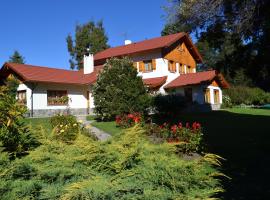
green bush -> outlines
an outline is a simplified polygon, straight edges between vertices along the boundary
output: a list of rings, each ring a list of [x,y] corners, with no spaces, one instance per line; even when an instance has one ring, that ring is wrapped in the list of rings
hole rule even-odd
[[[58,114],[54,116],[50,119],[50,121],[53,128],[54,128],[55,138],[61,140],[61,141],[69,143],[75,140],[78,135],[81,131],[82,127],[81,126],[79,122],[78,124],[76,117],[72,115],[68,115]]]
[[[168,115],[177,114],[183,110],[186,107],[187,103],[186,99],[183,95],[179,94],[175,94],[161,95],[162,94],[155,96],[153,99],[153,105],[154,109],[158,112],[158,114],[164,115]]]
[[[137,75],[137,71],[134,67],[131,60],[127,58],[120,59],[116,58],[111,58],[113,59],[108,60],[104,67],[102,72],[99,75],[96,83],[93,89],[93,93],[95,100],[95,110],[97,117],[103,120],[113,120],[118,115],[137,112],[144,113],[146,108],[150,106],[150,98],[145,88],[141,77]]]
[[[264,92],[262,89],[258,88],[254,88],[242,86],[234,86],[229,89],[225,90],[224,89],[224,94],[229,96],[233,105],[238,105],[242,104],[249,105],[262,105],[268,103],[270,103],[270,93]]]
[[[0,156],[4,161],[0,161],[0,163],[6,163],[4,166],[0,165],[0,200],[35,199],[63,199],[67,200],[80,199],[169,199],[207,199],[212,197],[222,190],[217,176],[221,175],[212,163],[219,163],[216,156],[208,155],[189,161],[184,160],[175,154],[176,148],[173,144],[164,143],[157,145],[148,141],[144,131],[140,126],[135,126],[107,142],[103,143],[97,142],[86,136],[81,134],[77,137],[71,145],[54,140],[48,139],[40,146],[21,159],[17,159],[8,163],[5,162],[5,156]]]
[[[17,103],[13,95],[10,93],[8,88],[2,85],[0,88],[0,141],[2,145],[6,151],[10,152],[11,157],[23,155],[31,149],[35,147],[39,144],[35,136],[31,132],[28,127],[24,124],[23,119],[24,119],[24,115],[27,111],[25,107]]]

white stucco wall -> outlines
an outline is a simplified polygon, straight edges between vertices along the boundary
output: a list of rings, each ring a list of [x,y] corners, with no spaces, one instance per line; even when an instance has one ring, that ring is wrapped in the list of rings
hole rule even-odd
[[[70,99],[69,104],[69,108],[87,108],[87,91],[88,87],[86,86],[73,85],[61,84],[52,84],[38,83],[36,87],[34,88],[33,97],[33,109],[65,109],[68,107],[66,106],[56,106],[48,105],[47,102],[47,90],[67,90],[68,96]],[[18,88],[18,92],[20,90],[26,90],[27,92],[27,107],[30,111],[31,107],[31,86],[28,84],[20,84]],[[90,103],[91,105],[91,101],[90,99]]]
[[[27,102],[25,103],[28,105],[26,105],[29,110],[31,107],[31,90],[26,84],[20,83],[22,84],[19,84],[17,91],[21,91],[26,90],[26,98]]]

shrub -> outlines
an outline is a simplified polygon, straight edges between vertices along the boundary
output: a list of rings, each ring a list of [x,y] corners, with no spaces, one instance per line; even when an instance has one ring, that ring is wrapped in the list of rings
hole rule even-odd
[[[161,95],[161,94],[154,97],[153,102],[154,109],[160,114],[164,115],[168,115],[177,114],[183,110],[186,107],[187,103],[186,99],[183,95],[179,94],[175,94]]]
[[[175,154],[175,146],[167,143],[156,145],[149,142],[145,136],[145,131],[139,126],[135,126],[130,129],[125,130],[124,133],[104,143],[96,142],[81,134],[77,137],[72,145],[62,143],[57,140],[51,140],[32,151],[25,157],[12,161],[4,167],[0,166],[0,199],[6,199],[11,200],[22,199],[121,199],[209,199],[222,190],[218,179],[217,178],[220,174],[211,163],[216,163],[216,157],[205,156],[189,161],[184,160]]]
[[[177,152],[178,151],[182,153],[186,153],[197,152],[201,150],[202,146],[201,147],[202,137],[202,131],[201,126],[199,123],[195,122],[191,125],[187,122],[183,127],[182,123],[174,124],[170,126],[168,123],[165,123],[160,126],[153,124],[151,124],[147,125],[148,134],[157,138],[161,139],[170,143],[176,144],[177,148]]]
[[[99,75],[96,83],[93,89],[93,93],[95,100],[95,110],[97,117],[103,120],[112,120],[118,115],[136,112],[140,112],[143,113],[150,104],[150,98],[146,91],[141,77],[137,76],[137,71],[134,67],[131,60],[127,58],[120,59],[116,58],[113,58],[108,60],[104,67],[102,72]]]
[[[134,126],[136,124],[141,122],[142,120],[142,115],[139,113],[133,113],[131,114],[124,114],[116,116],[116,120],[115,121],[117,126],[121,127],[122,128],[128,128]]]
[[[268,103],[270,103],[270,93],[264,92],[262,89],[258,88],[254,88],[242,86],[234,86],[224,91],[224,94],[229,96],[233,105],[238,105],[242,104],[251,105],[260,105]]]
[[[231,108],[233,106],[230,96],[226,95],[222,95],[222,105],[220,105],[224,108]]]
[[[66,115],[58,114],[54,116],[53,116],[50,121],[52,126],[53,126],[55,135],[55,138],[67,143],[69,143],[75,140],[78,135],[81,131],[82,127],[81,127],[80,123],[78,123],[75,116],[71,115]]]
[[[0,140],[1,144],[5,149],[6,151],[10,152],[11,157],[18,156],[25,154],[29,150],[35,147],[39,144],[35,136],[31,132],[28,127],[24,124],[23,119],[24,121],[24,115],[27,111],[25,107],[17,103],[13,95],[10,93],[8,88],[3,85],[0,89]]]

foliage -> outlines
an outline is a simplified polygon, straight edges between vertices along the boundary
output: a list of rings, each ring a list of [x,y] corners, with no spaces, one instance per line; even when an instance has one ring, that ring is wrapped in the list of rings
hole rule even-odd
[[[152,137],[152,139],[156,140],[160,142],[166,140],[168,143],[175,144],[177,148],[177,152],[181,153],[185,153],[198,152],[202,149],[202,135],[203,137],[201,126],[198,122],[193,122],[191,126],[188,122],[187,122],[184,127],[181,122],[180,123],[171,125],[171,126],[167,123],[163,123],[163,124],[159,126],[155,124],[150,124],[146,125],[148,134]]]
[[[237,105],[244,104],[249,105],[260,105],[268,103],[270,103],[270,93],[264,92],[262,89],[258,88],[254,88],[242,86],[234,86],[224,91],[224,94],[230,97],[232,105]]]
[[[115,121],[117,126],[118,126],[122,128],[129,128],[142,121],[142,117],[140,113],[132,113],[128,114],[124,114],[116,116],[116,120]]]
[[[141,112],[142,114],[150,104],[150,98],[146,91],[141,77],[137,76],[137,70],[133,66],[132,61],[128,58],[119,59],[117,58],[112,58],[107,61],[102,72],[99,75],[96,83],[93,89],[93,93],[95,101],[95,110],[97,117],[103,120],[113,120],[116,115],[120,115],[126,113]]]
[[[23,64],[25,63],[25,59],[16,49],[11,57],[10,55],[10,58],[8,62],[16,63]]]
[[[9,76],[5,82],[5,84],[7,87],[7,91],[10,96],[15,99],[17,94],[17,90],[19,85],[19,80],[14,76]]]
[[[163,114],[168,115],[177,114],[185,108],[187,104],[186,98],[182,95],[180,94],[176,94],[172,93],[174,94],[162,95],[160,94],[154,97],[153,100],[153,104],[154,108],[159,114]]]
[[[24,115],[26,112],[26,108],[23,106],[17,103],[15,98],[9,94],[8,88],[5,86],[1,86],[0,89],[0,140],[1,144],[5,149],[6,151],[10,152],[11,156],[14,156],[24,154],[25,152],[38,145],[38,143],[36,139],[27,126],[23,123]]]
[[[232,105],[232,101],[230,97],[230,96],[223,94],[222,97],[222,105],[220,105],[224,108],[232,108],[233,104]]]
[[[83,56],[87,53],[91,52],[90,53],[94,54],[105,49],[109,47],[107,43],[108,39],[105,33],[102,20],[96,23],[92,21],[88,22],[88,23],[81,25],[80,24],[76,26],[75,33],[75,39],[73,39],[71,35],[68,35],[66,39],[67,43],[68,51],[70,53],[71,59],[69,60],[71,69],[77,68],[78,69],[82,69],[83,67]],[[89,52],[88,50],[89,47]]]
[[[244,1],[240,0],[233,1],[221,0],[168,0],[168,4],[165,8],[167,12],[167,23],[162,31],[162,35],[172,34],[178,32],[187,32],[193,34],[197,39],[197,45],[204,58],[204,64],[205,68],[213,68],[222,71],[228,78],[233,80],[237,79],[237,72],[243,70],[247,78],[247,82],[263,88],[268,91],[270,81],[269,77],[270,69],[269,65],[270,61],[269,54],[270,50],[268,45],[270,28],[269,20],[270,2],[266,0],[257,1],[249,0]]]
[[[12,162],[7,161],[4,153],[1,153],[0,159],[0,198],[4,200],[24,199],[108,199],[206,199],[211,197],[222,190],[217,178],[218,172],[211,163],[218,163],[216,159],[212,156],[208,156],[191,161],[185,161],[175,154],[175,147],[167,143],[159,145],[152,144],[145,138],[144,131],[139,126],[135,126],[117,137],[105,143],[94,141],[84,135],[78,135],[73,144],[68,145],[52,139],[48,135],[41,138],[42,145],[33,151],[27,156]]]
[[[55,138],[67,143],[74,141],[82,129],[80,123],[78,123],[76,117],[72,115],[67,115],[57,114],[50,119],[51,124],[54,129]]]

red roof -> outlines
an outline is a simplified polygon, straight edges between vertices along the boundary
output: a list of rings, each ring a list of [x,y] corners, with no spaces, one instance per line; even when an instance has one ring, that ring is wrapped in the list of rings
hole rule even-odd
[[[103,51],[99,52],[96,54],[94,56],[95,61],[106,59],[112,57],[123,56],[127,55],[144,51],[152,50],[156,49],[165,48],[170,46],[176,42],[183,38],[187,38],[188,45],[192,46],[191,51],[198,61],[202,61],[202,58],[197,49],[192,43],[192,42],[189,37],[188,34],[181,32],[182,33],[178,33],[160,37],[155,38],[133,43],[126,45],[110,48]]]
[[[82,71],[75,71],[60,69],[45,67],[13,63],[5,63],[0,71],[0,76],[4,77],[10,73],[12,71],[16,74],[24,80],[22,81],[31,82],[40,82],[55,83],[76,84],[84,85],[91,84],[95,82],[97,78],[97,69],[100,69],[100,66],[95,67],[96,70],[90,74],[85,74],[84,75]]]
[[[166,82],[167,78],[167,76],[165,76],[161,77],[153,78],[143,79],[144,84],[150,88],[156,88],[161,86]]]
[[[168,89],[176,88],[188,85],[195,85],[200,84],[206,82],[212,81],[215,79],[217,79],[220,84],[223,88],[228,88],[229,86],[228,84],[221,74],[219,74],[214,70],[210,70],[212,71],[207,71],[194,73],[190,73],[181,75],[172,81],[163,88]]]

